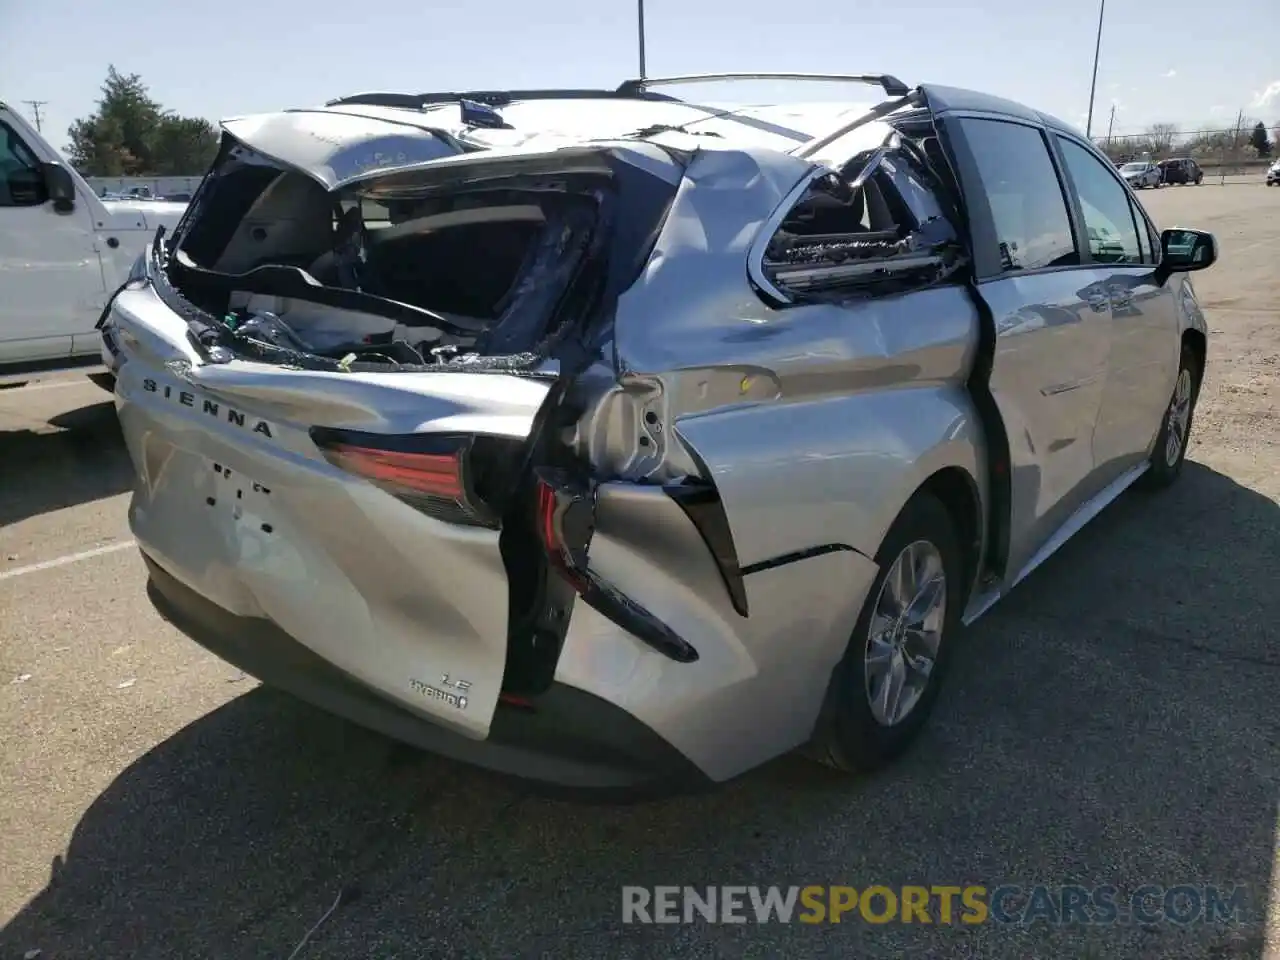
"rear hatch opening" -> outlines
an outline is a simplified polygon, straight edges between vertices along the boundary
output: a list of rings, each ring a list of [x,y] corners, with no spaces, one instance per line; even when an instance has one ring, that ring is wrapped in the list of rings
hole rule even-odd
[[[185,318],[208,363],[237,358],[314,370],[528,370],[558,356],[560,346],[582,347],[592,321],[607,313],[607,302],[634,280],[650,247],[636,241],[634,223],[660,227],[675,190],[674,185],[622,160],[607,147],[565,149],[526,156],[461,154],[328,187],[309,172],[275,161],[226,135],[222,151],[172,238],[158,241],[151,269],[158,294]]]

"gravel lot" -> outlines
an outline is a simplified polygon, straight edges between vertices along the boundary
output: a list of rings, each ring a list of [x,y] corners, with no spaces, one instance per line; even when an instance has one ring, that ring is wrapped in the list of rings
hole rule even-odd
[[[1280,628],[1280,469],[1280,308],[1280,189],[1208,186],[1147,191],[1141,196],[1161,225],[1190,224],[1217,231],[1223,261],[1195,281],[1211,321],[1210,365],[1184,480],[1163,496],[1126,495],[968,633],[929,736],[905,762],[882,776],[846,782],[798,759],[784,759],[707,795],[632,807],[598,807],[547,799],[449,762],[412,753],[262,688],[180,636],[152,613],[125,522],[130,469],[105,395],[74,375],[0,391],[0,923],[0,960],[40,950],[40,957],[285,957],[349,884],[362,895],[333,912],[301,958],[478,957],[1152,957],[1280,957]],[[1249,920],[1237,925],[983,926],[621,925],[621,884],[1116,884],[1247,884]],[[31,566],[87,551],[100,552],[56,567]]]

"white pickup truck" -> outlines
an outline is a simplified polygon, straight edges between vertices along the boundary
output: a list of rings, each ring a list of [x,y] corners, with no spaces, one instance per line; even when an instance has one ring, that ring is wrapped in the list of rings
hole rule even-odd
[[[127,279],[132,265],[161,224],[172,230],[186,209],[186,204],[141,200],[102,200],[46,140],[17,113],[0,100],[0,377],[92,363],[100,356],[101,340],[94,326],[110,294]],[[109,377],[97,376],[94,381],[109,387]]]

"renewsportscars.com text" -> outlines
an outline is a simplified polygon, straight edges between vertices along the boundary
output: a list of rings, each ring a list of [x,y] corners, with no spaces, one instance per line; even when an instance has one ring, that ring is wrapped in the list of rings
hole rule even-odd
[[[1200,885],[1145,885],[1123,893],[1116,886],[1044,885],[1003,885],[990,887],[981,885],[833,886],[720,886],[716,887],[632,886],[622,887],[622,918],[624,923],[827,923],[1012,924],[1177,924],[1239,922],[1245,920],[1246,890],[1240,886],[1221,887]]]

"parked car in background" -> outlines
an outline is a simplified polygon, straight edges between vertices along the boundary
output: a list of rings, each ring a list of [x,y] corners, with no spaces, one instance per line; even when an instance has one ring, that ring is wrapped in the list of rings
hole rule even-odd
[[[1029,107],[979,93],[876,76],[841,78],[884,88],[884,102],[728,109],[676,100],[657,89],[716,77],[631,80],[616,89],[356,95],[317,108],[225,121],[222,148],[179,229],[156,239],[139,274],[112,302],[103,330],[118,344],[117,410],[137,478],[129,513],[157,610],[201,645],[266,681],[397,739],[498,770],[585,787],[724,780],[799,746],[839,770],[872,770],[900,756],[925,726],[952,658],[959,628],[984,613],[1131,484],[1165,487],[1179,479],[1206,357],[1206,325],[1187,274],[1216,262],[1213,235],[1190,229],[1159,231],[1103,153],[1074,129]]]
[[[1119,169],[1126,182],[1134,189],[1159,187],[1162,181],[1161,172],[1157,165],[1148,161],[1132,161],[1122,165]]]
[[[1280,181],[1280,159],[1278,159],[1270,165],[1266,173],[1266,185],[1270,186],[1274,185]]]
[[[91,187],[17,111],[0,102],[0,375],[6,376],[76,364],[99,356],[102,341],[94,326],[111,292],[122,284],[159,226],[175,226],[186,207],[137,197],[118,199],[98,197]],[[94,375],[95,382],[110,387],[110,376]]]
[[[1194,158],[1172,158],[1160,161],[1157,165],[1161,175],[1161,182],[1165,184],[1177,184],[1182,185],[1191,184],[1198,185],[1202,183],[1205,174]]]

